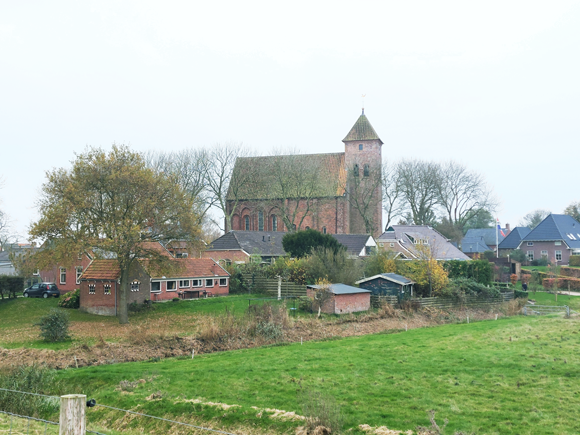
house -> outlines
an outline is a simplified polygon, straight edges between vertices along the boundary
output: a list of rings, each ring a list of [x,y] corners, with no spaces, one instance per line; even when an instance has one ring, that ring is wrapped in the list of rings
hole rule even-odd
[[[568,265],[570,256],[575,255],[580,255],[580,223],[571,216],[562,214],[550,214],[537,226],[521,239],[518,248],[525,252],[529,261],[537,259],[546,258],[552,262],[554,261],[561,265]]]
[[[27,243],[14,243],[12,244],[7,244],[0,247],[3,250],[0,250],[0,275],[7,275],[14,276],[18,274],[17,268],[13,262],[12,256],[18,257],[22,255],[35,252],[37,248]]]
[[[423,225],[392,225],[376,240],[380,249],[384,249],[392,251],[396,253],[396,257],[403,259],[433,258],[437,260],[469,260],[469,258],[455,246],[443,235],[429,226]]]
[[[367,232],[360,208],[348,199],[362,186],[368,187],[371,200],[366,213],[373,219],[376,237],[382,226],[382,197],[380,184],[374,185],[373,168],[380,168],[383,143],[362,110],[362,114],[343,140],[344,152],[324,154],[248,157],[236,159],[232,179],[242,180],[245,174],[252,181],[241,185],[230,183],[227,199],[227,214],[232,216],[230,229],[226,220],[226,231],[288,231],[283,221],[281,210],[292,210],[292,225],[298,229],[312,228],[328,234],[359,234]],[[285,169],[290,175],[280,177]],[[317,177],[308,177],[314,173]]]
[[[252,254],[260,255],[262,262],[270,263],[281,257],[286,255],[282,243],[285,232],[260,231],[234,231],[229,232],[215,240],[209,245],[206,251],[201,253],[201,258],[211,258],[219,261],[224,264],[239,263],[244,263],[249,261]],[[337,241],[346,247],[349,256],[363,258],[370,255],[378,247],[372,236],[355,234],[331,234]]]
[[[485,242],[483,237],[464,237],[461,242],[461,251],[471,258],[473,258],[487,251],[494,251]]]
[[[343,284],[331,284],[327,286],[321,285],[307,285],[307,296],[313,298],[319,297],[319,291],[326,290],[332,295],[322,304],[321,311],[328,314],[343,314],[370,310],[370,299],[371,291]]]
[[[139,260],[134,262],[129,272],[129,284],[128,303],[142,303],[146,300],[159,301],[170,300],[177,297],[184,299],[192,299],[202,297],[224,295],[229,294],[229,273],[215,261],[211,259],[186,258],[174,258],[160,244],[158,248],[161,255],[166,255],[170,262],[165,265],[165,274],[149,260]],[[116,315],[120,300],[120,270],[116,259],[94,259],[82,274],[80,281],[80,307],[82,311],[103,315]]]
[[[469,229],[465,235],[461,243],[462,251],[465,253],[469,252],[469,248],[473,245],[473,241],[480,240],[491,250],[495,252],[499,243],[501,243],[510,232],[510,228],[509,224],[506,224],[506,228],[499,230],[496,228]],[[464,247],[464,241],[466,241],[466,247]],[[502,235],[502,232],[506,235]]]
[[[515,227],[505,238],[499,245],[498,249],[500,254],[508,254],[512,251],[518,248],[523,238],[528,235],[531,231],[531,229],[527,227]]]
[[[69,265],[55,265],[47,269],[39,270],[39,274],[42,282],[52,282],[56,283],[61,293],[66,293],[80,288],[81,281],[80,280],[81,276],[95,257],[94,252],[82,252],[75,257],[73,263]]]
[[[347,254],[352,257],[357,257],[362,258],[370,256],[377,248],[377,244],[373,237],[365,234],[332,234],[333,237],[347,249]]]
[[[407,294],[413,297],[413,286],[415,282],[401,275],[393,273],[384,273],[360,280],[356,282],[360,288],[372,291],[372,295],[382,295],[397,296],[401,294]]]

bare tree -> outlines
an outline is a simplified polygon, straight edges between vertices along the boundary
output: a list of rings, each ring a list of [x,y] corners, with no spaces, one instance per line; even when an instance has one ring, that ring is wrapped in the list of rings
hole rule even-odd
[[[580,201],[576,202],[572,202],[564,211],[564,214],[570,215],[571,216],[575,219],[580,222]]]
[[[438,203],[445,211],[447,223],[462,229],[466,222],[476,217],[484,211],[494,212],[497,206],[497,202],[493,197],[491,191],[487,186],[483,177],[479,174],[467,170],[465,166],[455,162],[450,161],[440,166],[438,181],[435,185],[437,192],[437,199]]]
[[[405,206],[402,200],[401,181],[397,167],[385,161],[382,166],[383,208],[386,213],[386,219],[385,228],[388,228],[396,217],[402,217],[403,215]]]
[[[436,207],[438,204],[438,193],[437,186],[440,182],[441,175],[440,166],[434,163],[414,159],[416,160],[405,160],[399,163],[397,167],[397,175],[399,182],[401,196],[409,213],[407,221],[412,220],[413,224],[418,225],[425,225],[433,223],[436,217]]]
[[[521,226],[526,226],[533,229],[549,215],[551,211],[541,209],[537,209],[525,215],[522,219],[519,224]]]

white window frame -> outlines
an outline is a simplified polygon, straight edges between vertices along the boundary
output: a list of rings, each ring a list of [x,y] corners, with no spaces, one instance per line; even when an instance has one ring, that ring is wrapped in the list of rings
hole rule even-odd
[[[216,281],[212,278],[208,279],[205,279],[205,287],[214,287],[214,281]],[[209,283],[211,280],[211,285],[209,285],[208,281]]]
[[[177,291],[177,281],[175,280],[169,280],[167,281],[166,282],[166,291],[172,291],[170,292]],[[171,290],[169,287],[170,283],[173,283]]]
[[[96,285],[94,284],[90,284],[89,283],[88,288],[89,295],[95,295],[96,293]]]
[[[204,280],[200,279],[193,279],[192,282],[191,286],[194,287],[202,287],[203,283],[201,282]]]
[[[80,283],[80,278],[83,272],[82,267],[83,266],[76,266],[75,271],[76,269],[76,279],[75,281],[78,286]]]
[[[62,284],[66,284],[66,268],[60,267],[59,270],[59,283]],[[64,275],[64,279],[63,281],[63,277]]]
[[[228,285],[227,280],[227,278],[220,278],[219,281],[219,286],[222,287],[226,287]],[[222,280],[225,283],[223,284],[222,285]]]
[[[562,251],[560,250],[556,250],[555,253],[555,257],[556,261],[562,261]]]
[[[104,295],[111,295],[111,284],[104,284],[103,287],[104,291]]]
[[[534,246],[534,243],[532,242],[527,242],[527,246]]]
[[[542,250],[541,252],[541,256],[544,257],[546,257],[547,259],[548,255],[548,251],[546,250]]]
[[[139,281],[135,280],[130,283],[131,288],[131,292],[139,292],[140,290],[140,285],[141,283]]]
[[[534,259],[534,251],[532,250],[528,250],[526,253],[526,254],[528,261],[533,261]]]
[[[151,284],[151,292],[158,293],[162,292],[161,291],[161,282],[159,281],[152,281]],[[157,284],[159,285],[159,289],[157,290],[153,290],[153,284]]]
[[[555,246],[561,246],[561,243],[563,242],[559,241],[555,241]]]
[[[190,288],[190,280],[180,280],[179,283],[179,288]],[[184,284],[185,283],[187,284]]]

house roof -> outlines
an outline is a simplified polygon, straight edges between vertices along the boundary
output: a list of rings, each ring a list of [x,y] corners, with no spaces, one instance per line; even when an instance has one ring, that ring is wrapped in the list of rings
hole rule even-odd
[[[208,251],[221,250],[242,250],[249,254],[258,254],[265,257],[270,256],[284,256],[285,252],[282,246],[282,238],[287,233],[283,232],[249,231],[231,231],[212,242],[207,249]]]
[[[362,289],[344,284],[339,283],[337,284],[330,284],[329,286],[321,285],[308,285],[307,288],[320,289],[327,288],[332,293],[336,295],[346,294],[369,293],[372,291],[368,290]]]
[[[333,237],[341,244],[347,248],[347,253],[350,255],[354,255],[358,256],[362,255],[366,255],[364,251],[366,246],[376,246],[376,244],[371,236],[364,234],[332,234],[332,238]]]
[[[364,113],[364,108],[361,115],[356,122],[347,135],[343,140],[343,142],[356,141],[374,140],[378,140],[383,143],[368,120]]]
[[[402,285],[406,285],[415,284],[415,282],[401,275],[393,273],[383,273],[374,276],[357,281],[356,284],[358,284],[370,281],[381,278]]]
[[[486,228],[482,229],[469,229],[465,235],[466,238],[470,238],[474,239],[478,238],[482,238],[485,244],[489,246],[496,246],[496,228]],[[497,235],[497,239],[500,244],[505,238],[499,231],[498,231]],[[508,231],[505,228],[501,230],[504,231],[504,235]]]
[[[296,196],[303,196],[304,186],[310,181],[316,182],[308,196],[317,197],[335,197],[343,195],[346,178],[346,171],[344,165],[344,152],[340,153],[316,154],[302,154],[237,158],[234,168],[232,178],[242,179],[251,177],[251,182],[247,182],[238,187],[238,191],[234,194],[231,182],[228,192],[227,199],[249,200],[256,199],[277,199]],[[279,175],[284,177],[284,193],[278,179]],[[300,174],[301,170],[306,173]]]
[[[467,237],[467,236],[462,239],[461,244],[461,248],[462,252],[467,253],[481,253],[492,250],[484,241],[483,237]]]
[[[498,246],[499,249],[517,249],[522,239],[530,233],[531,229],[527,227],[515,227]]]
[[[536,227],[521,240],[523,241],[555,241],[562,240],[571,248],[576,249],[580,249],[580,223],[570,216],[563,214],[550,214]]]
[[[416,225],[391,225],[376,241],[391,242],[396,241],[403,251],[411,257],[417,258],[421,256],[421,248],[418,246],[427,246],[431,254],[438,260],[469,260],[469,258],[455,246],[449,242],[447,238],[435,230],[431,227],[424,225],[420,226]]]
[[[88,280],[116,280],[120,278],[120,269],[117,260],[113,259],[101,259],[103,260],[96,259],[98,260],[93,260],[87,268],[82,274],[81,279]]]

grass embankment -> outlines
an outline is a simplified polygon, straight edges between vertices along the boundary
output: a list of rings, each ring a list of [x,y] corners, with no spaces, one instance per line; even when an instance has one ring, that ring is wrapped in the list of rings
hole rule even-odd
[[[413,429],[418,425],[428,426],[426,411],[435,409],[437,422],[450,419],[446,432],[536,434],[579,433],[580,391],[578,380],[580,373],[580,324],[575,319],[516,317],[469,324],[457,324],[390,334],[381,334],[327,341],[217,353],[197,356],[193,359],[178,359],[63,370],[59,376],[71,392],[83,392],[103,404],[176,418],[211,419],[225,425],[254,425],[288,431],[298,424],[268,418],[253,407],[302,412],[298,397],[301,391],[319,391],[336,399],[345,417],[344,429],[356,427],[360,424],[383,425],[396,429]],[[153,423],[144,419],[121,420],[122,414],[97,408],[89,410],[90,421],[107,420],[108,429],[125,430],[131,426],[154,434]],[[196,399],[241,406],[227,409],[186,401]],[[119,385],[123,380],[135,382],[133,392],[119,391]],[[152,394],[158,394],[157,400],[150,400]]]
[[[247,310],[249,298],[257,297],[254,295],[244,295],[192,300],[187,300],[176,303],[172,301],[154,304],[152,309],[130,315],[130,325],[119,325],[118,318],[87,314],[75,309],[66,309],[70,314],[71,330],[74,340],[63,343],[46,343],[40,340],[38,327],[33,325],[44,315],[57,306],[59,299],[21,298],[0,301],[0,346],[7,348],[43,348],[56,350],[69,348],[73,344],[85,343],[92,344],[101,338],[107,341],[117,341],[131,334],[132,329],[142,327],[151,328],[160,334],[189,335],[195,333],[196,321],[200,315],[222,313],[227,310],[236,315],[243,315]]]

